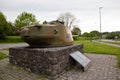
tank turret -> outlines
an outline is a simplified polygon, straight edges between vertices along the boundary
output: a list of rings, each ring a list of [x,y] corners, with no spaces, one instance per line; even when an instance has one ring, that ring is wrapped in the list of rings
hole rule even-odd
[[[58,21],[53,21],[46,24],[38,25],[36,25],[26,26],[21,28],[20,33],[21,38],[26,42],[32,47],[47,47],[62,46],[71,45],[73,43],[73,39],[70,29],[63,24],[65,23]]]

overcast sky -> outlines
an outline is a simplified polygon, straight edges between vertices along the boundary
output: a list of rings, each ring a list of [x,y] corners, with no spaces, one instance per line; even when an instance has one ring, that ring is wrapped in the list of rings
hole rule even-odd
[[[49,21],[54,20],[56,20],[60,13],[70,12],[74,15],[79,19],[79,21],[78,25],[79,25],[82,32],[89,32],[93,30],[98,30],[98,32],[100,28],[99,23],[99,7],[104,7],[101,9],[102,19],[102,32],[109,31],[109,32],[114,31],[120,31],[120,0],[0,0],[0,11],[3,12],[6,17],[8,21],[10,21],[14,22],[14,21],[17,17],[20,14],[24,11],[28,12],[33,13],[40,22],[43,22],[45,20]]]

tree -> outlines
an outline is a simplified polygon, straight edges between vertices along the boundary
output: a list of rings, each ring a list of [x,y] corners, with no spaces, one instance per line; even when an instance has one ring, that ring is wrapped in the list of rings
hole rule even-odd
[[[90,34],[88,32],[84,32],[82,36],[85,37],[90,37]]]
[[[9,33],[8,35],[13,36],[13,35],[17,35],[16,31],[16,27],[13,25],[15,24],[9,21],[8,24],[9,28],[10,26]]]
[[[72,32],[73,35],[79,35],[77,36],[81,35],[81,31],[80,28],[79,28],[76,26],[74,26]]]
[[[34,24],[38,24],[38,22],[35,17],[36,16],[31,13],[24,12],[19,15],[18,16],[14,23],[15,23],[15,26],[19,28],[21,28],[21,27],[30,25]]]
[[[100,34],[99,31],[93,30],[95,31],[91,31],[90,33],[90,37],[99,37]]]
[[[8,35],[9,31],[10,28],[6,19],[3,13],[1,11],[0,13],[0,39],[6,39],[4,38]]]
[[[67,13],[60,14],[57,20],[64,22],[65,26],[69,27],[70,29],[72,27],[77,20],[77,19],[74,15],[69,12],[65,12]]]
[[[82,38],[83,37],[86,39],[91,41],[90,34],[91,33],[85,32],[82,34]]]
[[[42,23],[44,24],[47,24],[48,22],[46,20]]]

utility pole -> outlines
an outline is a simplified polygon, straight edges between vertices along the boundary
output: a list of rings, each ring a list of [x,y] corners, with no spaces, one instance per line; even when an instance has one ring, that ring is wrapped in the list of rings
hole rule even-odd
[[[100,31],[99,42],[100,42],[102,37],[101,28],[101,9],[104,7],[99,7],[99,13],[100,25]]]

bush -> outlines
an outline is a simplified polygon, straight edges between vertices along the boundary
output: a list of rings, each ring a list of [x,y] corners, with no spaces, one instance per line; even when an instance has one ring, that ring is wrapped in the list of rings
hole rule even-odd
[[[73,35],[73,39],[76,40],[78,40],[79,35],[78,37],[78,35]]]

